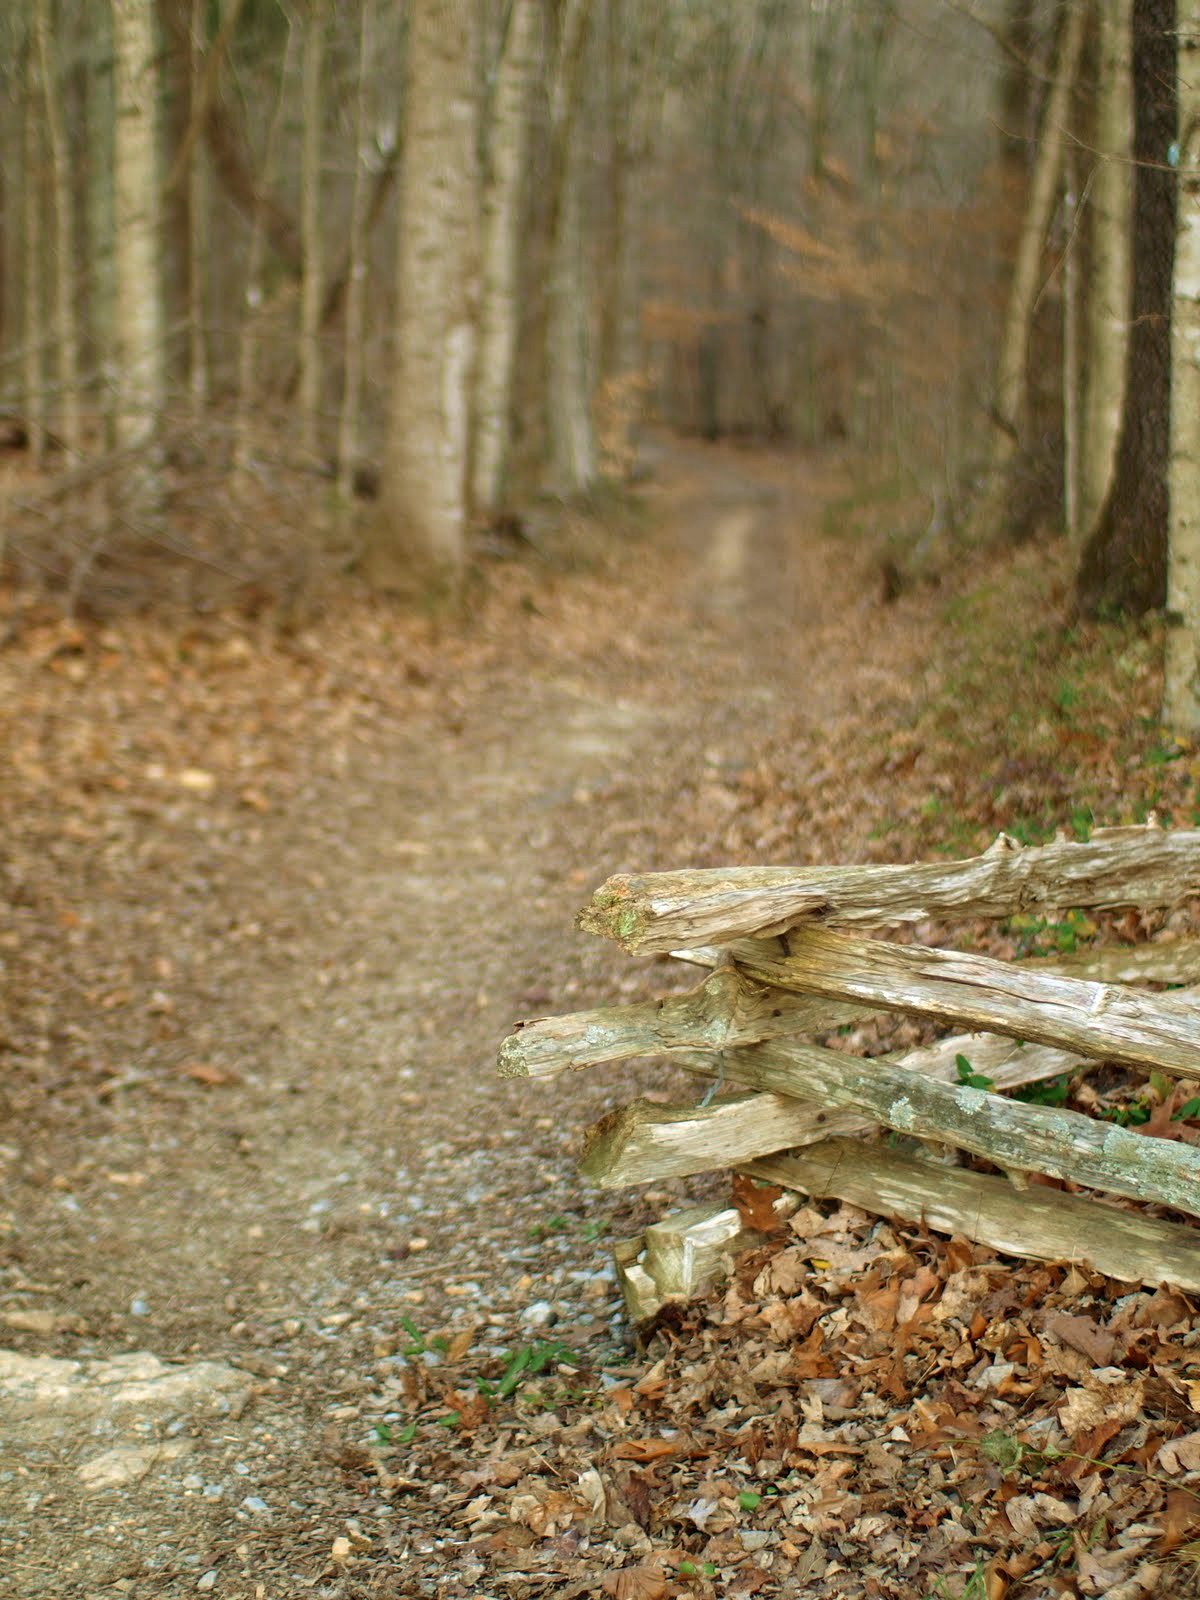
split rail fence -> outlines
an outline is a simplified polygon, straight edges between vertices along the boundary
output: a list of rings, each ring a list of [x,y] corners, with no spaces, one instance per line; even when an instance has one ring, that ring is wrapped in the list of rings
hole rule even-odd
[[[1200,939],[1105,947],[1022,963],[889,940],[880,933],[931,919],[944,923],[1038,912],[1164,908],[1200,894],[1200,830],[1168,832],[1152,826],[1098,830],[1090,840],[1023,848],[1002,834],[984,855],[951,863],[685,871],[613,877],[597,891],[579,924],[637,954],[665,953],[713,970],[696,988],[651,1001],[526,1021],[500,1046],[499,1071],[505,1077],[545,1078],[607,1062],[662,1055],[718,1085],[739,1087],[708,1104],[666,1106],[639,1099],[600,1120],[587,1134],[581,1170],[601,1187],[653,1182],[731,1166],[763,1181],[969,1237],[1006,1253],[1084,1263],[1118,1279],[1200,1292],[1200,1229],[1146,1207],[1200,1218],[1200,1150],[1184,1140],[1150,1136],[1073,1111],[1006,1098],[1001,1091],[1114,1062],[1200,1084]],[[646,1316],[665,1298],[690,1294],[728,1252],[742,1229],[735,1210],[712,1206],[677,1214],[617,1251],[623,1286],[633,1315]],[[880,1012],[897,1012],[966,1030],[906,1053],[863,1059],[813,1042]],[[1138,1209],[1028,1182],[1031,1172],[1143,1205]],[[1006,1176],[946,1164],[945,1145],[985,1158]],[[958,1081],[960,1056],[991,1090]],[[1161,993],[1138,984],[1195,985]]]

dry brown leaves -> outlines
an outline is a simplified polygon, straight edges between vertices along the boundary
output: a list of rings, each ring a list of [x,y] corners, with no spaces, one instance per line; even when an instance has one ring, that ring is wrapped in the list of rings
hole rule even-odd
[[[743,1257],[726,1289],[706,1302],[663,1314],[649,1346],[649,1368],[583,1380],[590,1400],[545,1411],[528,1395],[493,1413],[475,1438],[486,1463],[461,1472],[445,1505],[464,1560],[481,1585],[520,1571],[533,1586],[555,1574],[567,1595],[600,1591],[621,1600],[682,1596],[792,1595],[907,1600],[914,1596],[981,1597],[1200,1594],[1200,1319],[1187,1299],[1170,1291],[1134,1292],[1074,1268],[1014,1265],[961,1239],[939,1240],[842,1205],[796,1211],[784,1238]]]

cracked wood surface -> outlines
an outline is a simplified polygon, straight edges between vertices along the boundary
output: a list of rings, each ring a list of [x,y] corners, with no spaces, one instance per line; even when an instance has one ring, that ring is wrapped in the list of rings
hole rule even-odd
[[[789,934],[787,959],[746,957],[746,970],[757,980],[782,988],[839,1001],[856,1001],[1071,1050],[1091,1057],[1166,1069],[1200,1077],[1200,1009],[1194,1001],[1024,969],[979,955],[895,944],[813,928]]]
[[[1086,844],[1059,840],[1043,846],[1022,848],[1002,834],[984,855],[959,861],[895,865],[705,869],[610,877],[578,918],[581,929],[616,939],[630,953],[668,952],[681,948],[727,943],[739,937],[780,932],[813,918],[831,926],[887,926],[931,918],[1001,917],[1036,908],[1077,907],[1104,909],[1171,905],[1200,892],[1200,830],[1165,831],[1149,826],[1098,830]]]
[[[963,1085],[938,1082],[881,1059],[866,1061],[783,1040],[727,1053],[725,1060],[728,1074],[739,1078],[742,1065],[754,1066],[759,1087],[842,1110],[856,1111],[900,1132],[969,1150],[1010,1171],[1031,1171],[1143,1201],[1160,1203],[1200,1216],[1200,1149],[1143,1135],[1075,1113],[1011,1101],[993,1093]]]

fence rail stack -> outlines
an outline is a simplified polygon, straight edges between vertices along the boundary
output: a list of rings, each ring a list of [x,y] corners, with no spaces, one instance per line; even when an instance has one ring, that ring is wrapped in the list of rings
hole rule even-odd
[[[597,891],[579,924],[637,954],[668,954],[712,970],[693,990],[646,1002],[526,1021],[500,1046],[499,1071],[505,1077],[545,1078],[603,1063],[658,1055],[737,1093],[703,1104],[664,1106],[639,1099],[600,1120],[586,1135],[582,1171],[601,1187],[655,1182],[729,1166],[790,1191],[840,1200],[1024,1256],[1084,1263],[1124,1281],[1200,1290],[1200,1230],[1187,1222],[1162,1219],[1149,1206],[1200,1218],[1200,1150],[1183,1140],[1153,1137],[1078,1112],[1006,1098],[1002,1091],[1112,1062],[1200,1084],[1200,939],[1182,938],[1136,946],[1110,946],[1022,962],[889,940],[885,932],[933,920],[940,924],[1040,913],[1161,909],[1200,896],[1200,830],[1166,831],[1152,826],[1098,830],[1089,841],[1022,847],[1002,834],[982,856],[956,862],[838,867],[711,869],[613,877]],[[743,1229],[737,1211],[719,1205],[681,1212],[616,1251],[627,1302],[636,1317],[651,1314],[664,1298],[691,1294],[729,1253]],[[883,1012],[899,1012],[962,1031],[906,1053],[862,1059],[813,1041]],[[1140,1209],[1030,1183],[1032,1173],[1143,1205]],[[945,1146],[987,1159],[1003,1176],[946,1163]],[[962,1057],[989,1089],[960,1081]],[[1139,984],[1188,985],[1162,994]]]

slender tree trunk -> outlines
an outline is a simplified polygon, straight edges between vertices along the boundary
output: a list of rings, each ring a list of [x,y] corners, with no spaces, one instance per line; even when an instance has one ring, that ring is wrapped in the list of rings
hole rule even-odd
[[[55,220],[54,315],[58,365],[58,407],[59,429],[64,445],[75,456],[82,448],[82,425],[79,388],[79,346],[75,296],[75,248],[74,199],[59,66],[54,47],[50,0],[36,0],[34,20],[46,117],[46,133],[51,167],[53,212]]]
[[[1029,345],[1047,230],[1052,216],[1061,171],[1070,100],[1084,34],[1085,8],[1081,0],[1070,0],[1063,21],[1051,90],[1047,101],[1011,285],[995,378],[994,419],[996,424],[987,476],[972,518],[974,539],[987,543],[1002,529],[1007,503],[1010,471],[1019,449],[1025,417],[1029,370]]]
[[[262,168],[257,189],[261,202],[256,209],[249,242],[243,315],[238,358],[237,398],[233,429],[233,468],[235,479],[243,482],[251,464],[253,451],[255,386],[258,358],[260,317],[264,296],[264,273],[267,237],[265,216],[269,186],[273,178],[287,83],[290,74],[295,34],[289,27],[276,98],[267,132]]]
[[[1089,291],[1085,310],[1086,370],[1080,441],[1080,478],[1079,531],[1085,537],[1093,529],[1111,480],[1124,396],[1125,354],[1128,335],[1133,181],[1130,161],[1132,138],[1132,85],[1131,74],[1132,0],[1099,0],[1100,29],[1096,131],[1097,160],[1090,191],[1090,260]]]
[[[167,349],[167,378],[172,391],[182,387],[186,378],[188,357],[188,271],[192,232],[190,213],[191,191],[187,182],[169,180],[164,185],[162,204],[162,238],[160,242]],[[190,42],[186,28],[176,28],[171,10],[178,0],[155,0],[155,14],[160,42],[160,142],[163,164],[172,175],[187,142],[191,119],[192,75],[190,69]]]
[[[304,39],[302,101],[303,131],[301,185],[301,221],[303,256],[301,300],[299,398],[302,449],[311,457],[317,453],[322,381],[320,329],[323,289],[321,210],[321,145],[323,106],[321,95],[325,18],[322,0],[310,0]]]
[[[1164,721],[1175,730],[1194,736],[1200,732],[1200,0],[1180,0],[1178,33],[1179,151],[1179,210],[1175,252],[1172,316],[1171,427],[1169,478],[1170,507],[1168,597],[1172,626],[1167,636]]]
[[[591,0],[561,0],[549,92],[551,154],[548,219],[549,254],[544,356],[546,425],[549,485],[555,493],[570,495],[585,493],[597,475],[597,451],[591,407],[591,371],[587,299],[584,282],[582,188],[586,154],[578,134],[592,14]]]
[[[625,0],[610,0],[607,9],[607,92],[609,184],[609,229],[600,344],[601,404],[601,447],[605,472],[627,477],[636,462],[636,430],[645,394],[641,321],[644,215],[643,177],[653,144],[659,110],[648,103],[648,82],[660,49],[661,19],[647,20],[640,7],[630,7]]]
[[[152,0],[112,0],[116,113],[114,132],[114,212],[115,328],[119,364],[114,406],[114,426],[118,445],[140,449],[141,458],[134,474],[133,508],[141,514],[154,515],[162,501],[158,441],[166,394],[164,322],[160,263],[161,191],[157,146],[158,56]]]
[[[568,135],[562,193],[550,269],[547,345],[547,389],[550,486],[558,494],[572,496],[586,493],[598,477],[598,454],[592,404],[594,362],[591,348],[590,299],[584,255],[583,190],[587,155],[581,118],[576,117]]]
[[[379,510],[372,526],[365,567],[374,581],[414,597],[445,600],[459,590],[465,558],[469,421],[472,376],[477,206],[475,5],[472,0],[415,0],[410,8],[405,83],[405,131],[400,173],[401,227],[398,253],[396,354]]]
[[[42,151],[39,82],[35,51],[31,47],[26,54],[22,125],[22,230],[24,236],[22,302],[22,324],[24,409],[31,459],[36,466],[43,462],[46,445],[45,331],[43,301]]]
[[[207,330],[207,298],[210,239],[210,186],[203,141],[192,134],[187,152],[186,179],[189,197],[188,211],[187,272],[188,385],[194,422],[199,421],[208,403],[210,382]],[[205,55],[205,0],[191,0],[188,37],[189,106],[194,117],[199,100]]]
[[[1176,222],[1176,175],[1169,162],[1177,130],[1175,0],[1134,0],[1133,37],[1135,198],[1132,314],[1126,366],[1125,405],[1112,484],[1097,523],[1082,553],[1076,587],[1077,606],[1087,615],[1122,611],[1137,615],[1164,604],[1166,593],[1168,489],[1167,478],[1170,434],[1172,273]]]
[[[503,505],[511,445],[514,373],[518,328],[525,188],[531,126],[531,97],[539,48],[541,7],[538,0],[513,0],[496,76],[489,155],[483,203],[480,324],[472,471],[472,499],[476,510],[491,514]]]
[[[1065,157],[1064,229],[1066,240],[1062,268],[1062,331],[1063,345],[1062,386],[1064,454],[1063,465],[1063,501],[1066,532],[1071,540],[1078,542],[1080,527],[1080,463],[1081,441],[1080,398],[1080,308],[1082,287],[1079,266],[1078,223],[1079,219],[1078,160],[1073,148]]]
[[[374,0],[364,0],[360,26],[357,90],[355,108],[354,135],[355,160],[352,187],[347,264],[343,359],[343,393],[339,417],[337,454],[338,496],[344,510],[353,498],[355,468],[359,451],[359,421],[364,364],[365,296],[368,266],[366,252],[367,222],[367,157],[370,67],[374,26]]]

